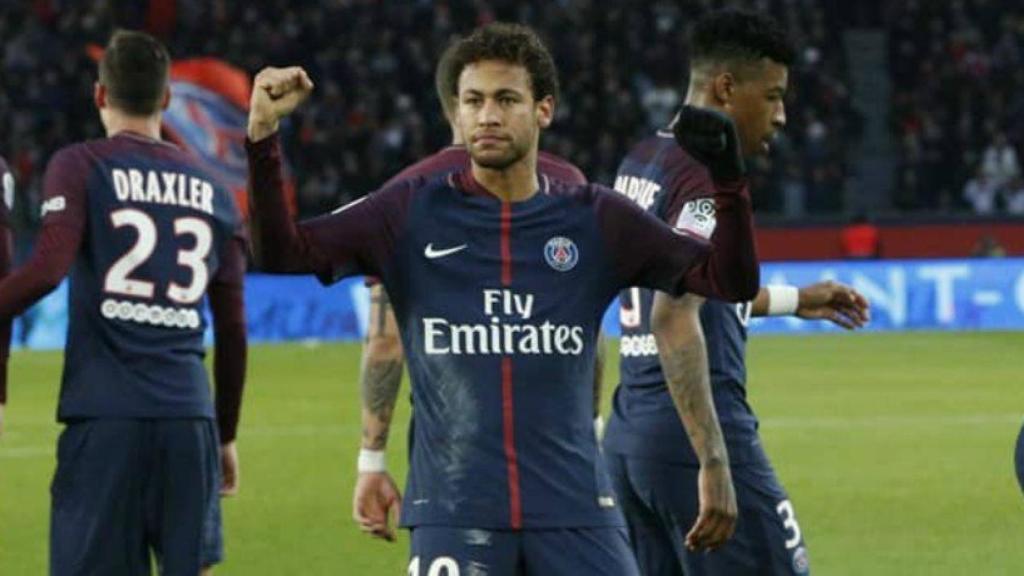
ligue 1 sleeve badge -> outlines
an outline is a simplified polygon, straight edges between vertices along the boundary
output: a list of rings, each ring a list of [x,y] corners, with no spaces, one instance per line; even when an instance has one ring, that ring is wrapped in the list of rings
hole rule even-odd
[[[544,254],[547,264],[552,268],[561,272],[566,272],[574,268],[578,261],[579,253],[577,246],[573,241],[565,237],[558,236],[550,238],[544,248]]]

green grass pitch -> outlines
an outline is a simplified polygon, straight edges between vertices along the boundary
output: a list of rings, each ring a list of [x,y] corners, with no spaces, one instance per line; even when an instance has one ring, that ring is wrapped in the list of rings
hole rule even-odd
[[[957,575],[1024,574],[1024,500],[1013,476],[1012,449],[1024,414],[1024,333],[1012,334],[914,334],[793,337],[753,337],[750,349],[750,392],[768,450],[793,502],[810,551],[812,571],[820,575]],[[242,462],[242,493],[225,504],[227,562],[216,571],[223,575],[405,575],[407,537],[393,545],[371,540],[359,533],[350,518],[355,456],[359,441],[357,369],[358,344],[317,346],[254,346],[239,443]],[[0,576],[44,575],[47,551],[48,486],[54,464],[53,448],[59,428],[53,421],[61,355],[19,352],[12,356],[6,430],[0,441]],[[405,386],[391,437],[390,464],[399,479],[404,477],[405,428],[409,417]],[[618,373],[613,361],[606,380],[609,393]]]

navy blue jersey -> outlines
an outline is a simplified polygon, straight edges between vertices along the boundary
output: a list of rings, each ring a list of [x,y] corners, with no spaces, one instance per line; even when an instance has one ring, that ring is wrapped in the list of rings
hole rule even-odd
[[[745,294],[756,287],[756,260],[745,260],[751,249],[740,232],[728,239],[744,245],[716,244],[712,255],[706,241],[670,229],[610,190],[597,186],[570,185],[539,177],[541,189],[528,199],[510,203],[488,193],[466,171],[435,180],[413,179],[380,190],[329,215],[294,225],[284,212],[278,139],[270,138],[248,145],[259,258],[273,272],[315,273],[325,284],[358,272],[380,277],[391,299],[407,356],[416,415],[409,476],[402,509],[404,526],[434,525],[502,529],[623,525],[593,430],[593,370],[597,335],[604,310],[622,287],[642,285],[677,293],[688,289],[715,292],[708,282],[735,285]],[[746,230],[750,208],[744,191],[724,192],[725,219]],[[738,278],[726,277],[742,269]]]
[[[665,382],[649,320],[655,292],[641,287],[631,287],[620,294],[620,320],[622,331],[620,346],[620,385],[615,393],[613,413],[606,431],[604,446],[612,451],[642,457],[647,456],[685,462],[697,462]],[[664,131],[639,143],[622,162],[615,183],[615,189],[661,220],[704,237],[710,237],[716,226],[714,187],[708,169],[677,146],[670,132]],[[745,346],[751,307],[750,302],[732,303],[709,299],[702,306],[700,317],[707,345],[710,376],[715,406],[734,461],[744,461],[758,423],[746,400]]]
[[[470,164],[470,157],[465,145],[451,145],[407,167],[387,181],[382,187],[386,188],[402,181],[416,178],[431,179],[443,177],[467,169]],[[539,174],[553,180],[569,184],[587,184],[586,178],[576,166],[566,160],[540,150],[537,160],[537,170]],[[378,278],[370,276],[365,280],[368,287],[377,284]]]
[[[114,137],[72,145],[57,152],[50,161],[44,183],[43,230],[72,230],[80,241],[70,272],[68,333],[58,415],[61,420],[84,417],[146,418],[214,416],[204,359],[202,305],[209,284],[218,273],[226,251],[235,247],[233,238],[240,233],[240,220],[230,192],[218,184],[193,158],[176,146],[124,131]]]

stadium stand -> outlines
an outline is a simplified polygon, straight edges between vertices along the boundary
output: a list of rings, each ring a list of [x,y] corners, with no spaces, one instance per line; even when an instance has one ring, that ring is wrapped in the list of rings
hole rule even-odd
[[[64,142],[99,134],[98,122],[88,104],[92,85],[84,44],[102,41],[113,26],[142,27],[164,34],[176,58],[213,54],[252,73],[268,62],[301,62],[320,83],[314,99],[293,125],[288,144],[298,180],[301,212],[308,215],[323,211],[375,188],[399,169],[444,144],[449,136],[431,89],[434,59],[448,39],[490,19],[527,21],[546,35],[560,68],[563,91],[558,120],[543,142],[544,148],[575,161],[594,181],[610,183],[620,160],[632,142],[668,121],[683,95],[686,43],[692,21],[712,3],[705,1],[600,3],[592,0],[552,1],[341,2],[322,0],[299,3],[161,2],[68,3],[51,0],[6,9],[0,18],[0,30],[5,36],[2,75],[6,95],[0,102],[0,147],[11,156],[22,189],[36,195],[48,154]],[[817,2],[738,2],[739,6],[770,10],[783,21],[800,46],[801,61],[794,67],[788,128],[773,159],[757,165],[760,208],[799,216],[803,212],[839,209],[835,188],[842,186],[845,173],[845,145],[856,128],[844,74],[844,58],[830,17]]]

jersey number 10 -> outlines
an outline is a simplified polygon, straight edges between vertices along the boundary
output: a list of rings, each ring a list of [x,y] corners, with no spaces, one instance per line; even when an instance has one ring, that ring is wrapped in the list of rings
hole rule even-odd
[[[152,299],[155,291],[155,283],[131,277],[132,273],[152,256],[158,241],[157,228],[152,218],[143,211],[127,208],[113,212],[110,219],[115,229],[129,226],[135,229],[137,236],[135,244],[110,267],[104,282],[104,291],[108,293]],[[186,235],[194,237],[194,245],[189,249],[178,249],[177,263],[191,271],[191,281],[186,287],[171,281],[166,289],[166,296],[169,300],[182,304],[193,304],[202,297],[207,286],[209,275],[206,259],[212,246],[212,232],[208,223],[201,219],[192,217],[175,218],[173,225],[175,237]]]

